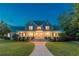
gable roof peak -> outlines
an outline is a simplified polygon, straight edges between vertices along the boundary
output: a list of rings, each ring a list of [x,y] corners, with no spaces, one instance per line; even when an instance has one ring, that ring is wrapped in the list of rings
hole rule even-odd
[[[43,25],[44,21],[42,20],[35,20],[34,23],[39,26]]]

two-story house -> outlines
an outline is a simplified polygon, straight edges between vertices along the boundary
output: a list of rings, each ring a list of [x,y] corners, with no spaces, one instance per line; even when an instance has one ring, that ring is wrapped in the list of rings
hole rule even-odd
[[[62,32],[58,30],[54,30],[54,27],[50,24],[48,20],[42,21],[44,20],[35,20],[37,21],[33,20],[35,21],[30,21],[26,24],[25,29],[25,31],[18,31],[17,34],[18,34],[22,37],[24,37],[28,38],[28,36],[31,40],[33,38],[35,40],[45,40],[45,38],[51,38],[51,39],[55,38],[53,37],[58,38],[60,33]]]

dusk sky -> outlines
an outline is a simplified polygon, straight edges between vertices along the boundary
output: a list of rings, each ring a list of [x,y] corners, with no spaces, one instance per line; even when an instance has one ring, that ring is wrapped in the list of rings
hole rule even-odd
[[[0,20],[2,20],[8,24],[10,25],[19,26],[24,26],[27,22],[29,20],[47,20],[48,18],[49,22],[50,22],[54,25],[58,25],[59,24],[58,21],[58,16],[62,14],[62,13],[67,11],[72,8],[71,4],[53,4],[55,3],[49,4],[26,4],[28,3],[22,4],[23,3],[19,4],[18,3],[16,4],[0,4]]]

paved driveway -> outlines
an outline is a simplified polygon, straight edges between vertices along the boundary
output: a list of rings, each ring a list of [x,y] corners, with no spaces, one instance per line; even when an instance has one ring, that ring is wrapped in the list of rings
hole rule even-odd
[[[30,56],[53,56],[48,50],[45,46],[46,42],[33,42],[35,45],[35,47],[33,51]]]

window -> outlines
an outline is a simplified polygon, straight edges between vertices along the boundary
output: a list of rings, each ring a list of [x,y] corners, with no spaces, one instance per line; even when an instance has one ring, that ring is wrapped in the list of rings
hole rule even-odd
[[[40,30],[41,30],[41,26],[38,26],[37,29]]]
[[[46,37],[50,37],[51,35],[51,33],[49,32],[47,32],[45,33]]]
[[[56,33],[54,33],[54,38],[56,35]]]
[[[46,26],[46,30],[49,30],[49,26]]]
[[[25,36],[25,33],[23,33],[23,36]]]
[[[29,30],[33,30],[33,26],[29,26]]]
[[[58,33],[54,33],[54,37],[58,37]]]

